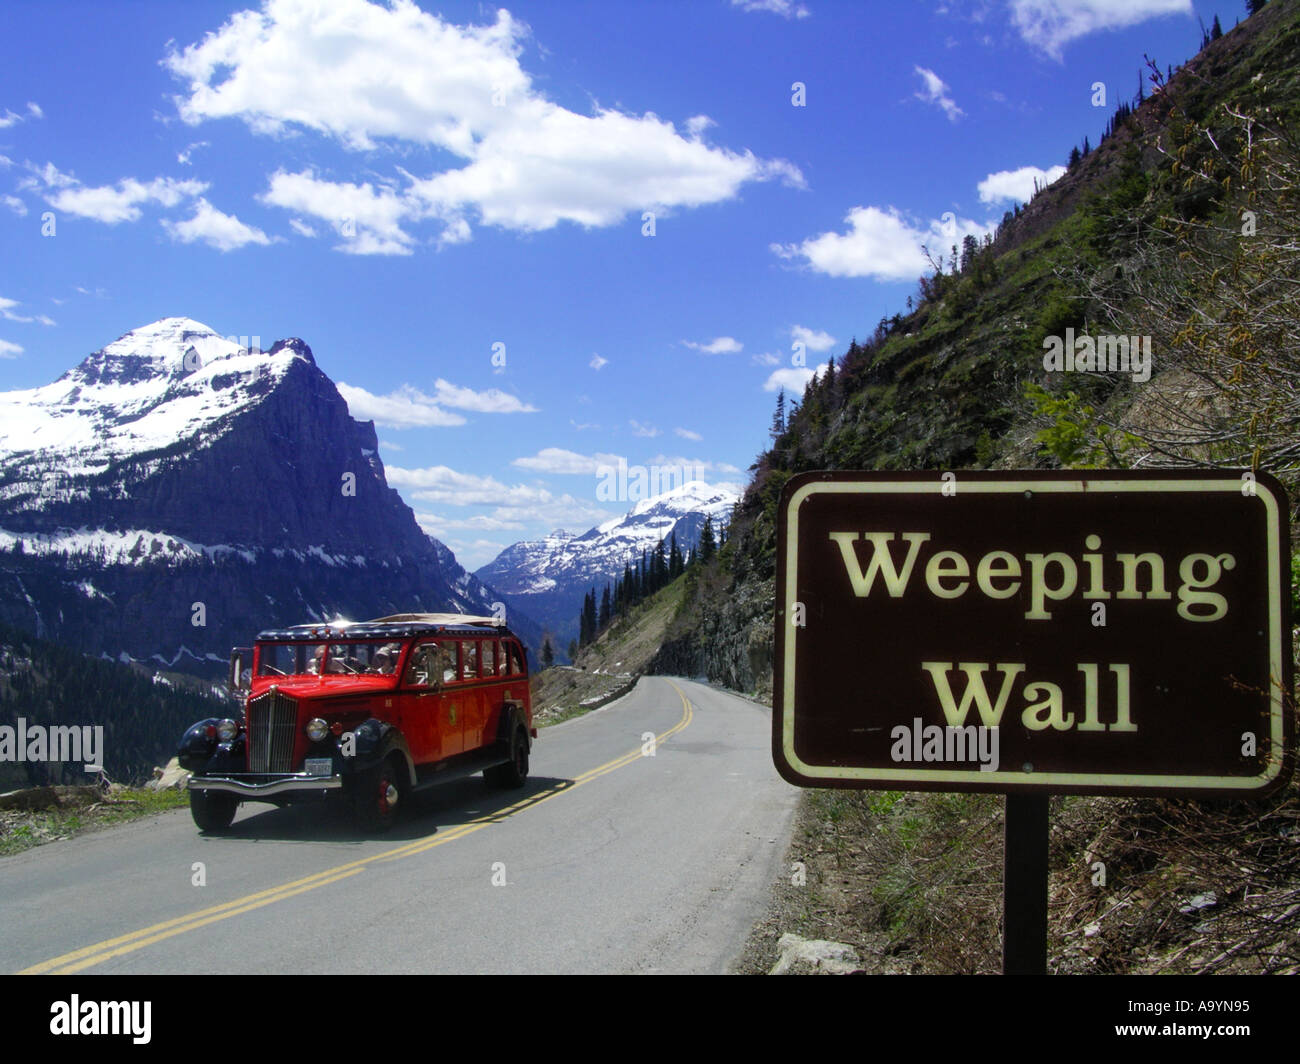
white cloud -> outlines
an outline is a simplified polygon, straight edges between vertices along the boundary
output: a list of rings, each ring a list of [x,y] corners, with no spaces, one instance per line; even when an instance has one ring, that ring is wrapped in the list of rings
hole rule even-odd
[[[193,152],[198,149],[210,146],[208,141],[199,141],[189,145],[177,155],[177,162],[183,165],[191,165],[191,161]]]
[[[653,438],[660,435],[660,430],[653,426],[641,423],[634,419],[629,419],[629,425],[632,429],[633,435],[644,438]]]
[[[967,233],[981,238],[993,228],[967,219],[932,220],[927,229],[917,228],[893,207],[884,210],[874,207],[853,207],[845,217],[851,229],[843,234],[828,232],[791,245],[772,244],[770,250],[785,259],[803,258],[813,270],[835,277],[869,277],[883,281],[913,280],[930,270],[930,265],[921,249],[924,244],[938,258],[953,244],[959,244]]]
[[[992,203],[1003,201],[1027,202],[1033,197],[1035,181],[1040,188],[1055,181],[1066,173],[1066,167],[1057,165],[1046,170],[1032,166],[1027,166],[1014,170],[1001,171],[990,174],[978,184],[978,192],[981,202]]]
[[[21,305],[18,301],[0,297],[0,316],[7,320],[22,323],[29,323],[38,322],[45,325],[55,325],[54,321],[44,314],[31,316],[16,314],[13,309]]]
[[[374,187],[368,182],[362,185],[322,180],[308,170],[293,174],[278,169],[270,178],[268,190],[259,197],[264,204],[281,207],[317,218],[334,229],[343,240],[335,249],[357,254],[407,255],[412,252],[413,239],[401,226],[402,219],[410,213],[410,203],[391,186]]]
[[[802,394],[807,385],[816,375],[816,371],[806,368],[786,368],[772,372],[764,384],[764,391],[775,392],[780,389],[797,394]]]
[[[309,225],[296,218],[291,218],[289,223],[292,229],[300,235],[309,238],[314,238],[317,234],[315,229]]]
[[[382,439],[377,442],[379,442],[379,446],[387,450],[398,452],[405,450],[402,446],[389,440]]]
[[[441,539],[441,531],[452,529],[476,529],[487,531],[522,528],[530,525],[543,524],[549,527],[572,527],[585,528],[608,519],[612,515],[587,501],[566,493],[558,495],[543,486],[523,484],[508,485],[490,476],[464,473],[442,465],[418,469],[388,468],[387,473],[389,484],[408,490],[417,501],[449,506],[484,506],[493,508],[488,515],[449,519],[432,514],[423,515],[422,526]]]
[[[769,366],[779,365],[781,361],[781,357],[775,353],[769,352],[756,354],[751,357],[751,362],[756,365]]]
[[[18,114],[6,108],[5,113],[0,116],[0,130],[33,118],[40,119],[44,117],[42,109],[35,102],[27,102],[27,114]]]
[[[824,331],[811,329],[796,324],[790,329],[790,334],[795,341],[802,342],[807,350],[817,353],[828,350],[836,343],[835,339]]]
[[[700,442],[703,438],[701,434],[697,432],[680,427],[674,429],[676,436],[695,442]]]
[[[16,357],[22,353],[24,349],[20,345],[0,339],[0,359],[7,359]]]
[[[22,200],[14,196],[5,194],[2,198],[5,204],[12,211],[19,216],[26,216],[28,209]]]
[[[116,185],[88,187],[71,175],[62,173],[50,162],[43,168],[29,167],[39,180],[27,179],[22,187],[35,188],[42,184],[56,192],[44,194],[46,201],[58,210],[111,225],[138,220],[141,214],[138,204],[156,203],[164,207],[174,207],[186,199],[200,195],[209,187],[205,182],[160,177],[146,183],[133,178],[121,179]]]
[[[1060,58],[1061,46],[1075,39],[1100,30],[1128,27],[1154,17],[1169,15],[1190,15],[1194,14],[1191,0],[1010,0],[1013,22],[1024,40],[1043,49],[1054,58]]]
[[[441,378],[435,381],[435,401],[445,406],[483,413],[528,413],[537,412],[537,408],[520,400],[516,397],[496,389],[479,392],[469,388],[458,387]]]
[[[625,456],[602,453],[591,455],[584,455],[564,449],[551,447],[540,450],[536,455],[514,459],[511,464],[518,467],[545,474],[584,475],[597,475],[602,468],[627,460]]]
[[[680,456],[672,456],[660,454],[649,459],[647,465],[663,467],[673,467],[690,468],[698,473],[710,473],[737,474],[742,473],[740,469],[728,463],[699,459],[690,459]]]
[[[440,539],[446,538],[446,532],[454,530],[465,530],[491,532],[522,529],[526,526],[521,521],[497,517],[490,514],[479,514],[466,518],[452,518],[430,513],[418,513],[417,520],[426,531]]]
[[[0,315],[8,320],[22,322],[31,322],[32,318],[18,315],[13,312],[13,308],[20,305],[18,301],[0,297]]]
[[[737,353],[743,350],[743,344],[729,336],[721,336],[707,343],[701,343],[689,341],[682,341],[685,346],[708,354],[718,354]]]
[[[745,183],[775,180],[801,186],[804,178],[793,164],[705,144],[708,116],[690,116],[682,131],[653,113],[635,115],[596,106],[590,115],[570,111],[545,98],[518,62],[530,30],[502,9],[490,24],[460,26],[425,12],[409,0],[393,0],[388,8],[358,0],[335,0],[326,6],[293,0],[267,0],[260,11],[240,11],[200,42],[167,54],[164,64],[187,88],[176,104],[186,123],[237,116],[260,134],[280,135],[302,127],[336,139],[347,149],[367,152],[386,139],[444,150],[466,165],[410,180],[408,191],[387,206],[388,230],[360,230],[342,251],[405,254],[412,241],[397,225],[433,218],[442,224],[441,245],[470,239],[469,210],[484,224],[522,231],[545,230],[565,221],[585,226],[608,226],[645,209],[697,206],[732,199]],[[332,223],[339,212],[318,214]],[[274,189],[268,202],[283,204]]]
[[[949,86],[931,70],[916,65],[913,71],[923,79],[923,88],[914,94],[916,98],[940,107],[951,121],[955,122],[964,112],[952,99],[949,93]]]
[[[459,564],[471,572],[492,560],[510,544],[499,540],[474,539],[468,540],[450,536],[443,531],[448,523],[436,515],[416,512],[416,520],[424,532],[445,544],[454,554]]]
[[[731,0],[732,6],[738,7],[747,12],[766,12],[776,14],[788,19],[793,18],[803,19],[809,16],[811,12],[805,5],[788,0]]]
[[[272,242],[262,230],[241,222],[235,215],[228,215],[215,208],[204,198],[200,197],[195,204],[195,214],[191,219],[180,222],[162,218],[161,224],[173,239],[186,244],[201,241],[218,250],[224,252],[237,249],[251,243],[265,246]]]
[[[24,162],[25,166],[35,177],[27,178],[20,182],[20,188],[37,189],[43,184],[47,187],[73,187],[79,183],[77,179],[71,175],[62,173],[53,163],[47,162],[44,167],[39,168],[29,162]]]
[[[607,366],[609,360],[604,358],[598,354],[593,354],[592,358],[589,363],[590,368],[597,371],[601,370],[606,364]]]
[[[411,489],[415,497],[421,500],[459,505],[521,505],[551,497],[550,493],[543,489],[527,485],[508,486],[492,477],[460,472],[445,466],[437,466],[412,469],[390,466],[386,471],[388,482],[393,486]]]
[[[773,371],[763,385],[764,391],[775,392],[782,389],[797,396],[802,395],[809,382],[819,375],[826,367],[826,363],[812,367],[789,367]]]
[[[386,396],[376,395],[362,388],[339,382],[336,387],[347,403],[352,416],[362,420],[371,420],[388,428],[436,427],[465,425],[465,418],[458,414],[442,409],[435,399],[408,385],[404,385]]]

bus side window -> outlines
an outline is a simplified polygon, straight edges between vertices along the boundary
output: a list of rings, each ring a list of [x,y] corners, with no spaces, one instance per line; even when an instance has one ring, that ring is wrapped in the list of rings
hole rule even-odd
[[[480,643],[481,659],[481,676],[486,677],[493,677],[496,673],[497,650],[495,641],[487,640]]]
[[[424,644],[416,647],[412,650],[402,682],[405,686],[427,686],[430,681],[429,672],[430,662],[434,649],[434,644]]]
[[[478,643],[474,641],[464,641],[462,645],[462,660],[461,679],[466,680],[473,680],[478,678]]]

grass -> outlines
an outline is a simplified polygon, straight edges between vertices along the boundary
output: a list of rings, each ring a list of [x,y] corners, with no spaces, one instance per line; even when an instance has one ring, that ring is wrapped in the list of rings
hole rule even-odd
[[[188,795],[184,790],[157,791],[140,788],[116,791],[100,800],[68,799],[58,806],[40,810],[0,810],[0,857],[13,855],[37,846],[179,808],[188,807]]]

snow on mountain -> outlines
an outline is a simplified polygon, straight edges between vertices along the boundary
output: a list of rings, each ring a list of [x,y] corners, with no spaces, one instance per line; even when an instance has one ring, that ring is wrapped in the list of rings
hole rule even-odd
[[[730,487],[710,485],[697,479],[662,494],[638,501],[627,513],[598,525],[579,536],[559,529],[543,539],[519,542],[505,549],[493,561],[475,571],[475,575],[502,593],[510,608],[519,608],[544,625],[553,635],[553,642],[561,651],[578,631],[578,615],[584,594],[594,585],[597,589],[623,575],[625,564],[639,564],[643,552],[650,554],[662,538],[666,544],[674,533],[683,553],[695,546],[707,516],[711,518],[715,530],[727,523],[738,496]]]
[[[279,340],[267,350],[248,349],[194,320],[176,316],[134,330],[89,356],[50,385],[0,394],[0,619],[89,651],[119,658],[212,661],[262,628],[339,616],[364,617],[423,610],[490,613],[499,596],[459,566],[450,550],[420,530],[411,510],[386,480],[373,423],[352,419],[345,401],[301,339]],[[536,630],[524,615],[510,618],[532,646]]]
[[[121,460],[207,433],[273,389],[295,359],[313,362],[309,349],[300,340],[279,343],[271,353],[246,349],[189,318],[168,318],[128,333],[92,355],[51,384],[33,389],[0,393],[0,455],[7,457],[28,452],[55,451],[72,462],[60,471],[74,474],[100,471]]]

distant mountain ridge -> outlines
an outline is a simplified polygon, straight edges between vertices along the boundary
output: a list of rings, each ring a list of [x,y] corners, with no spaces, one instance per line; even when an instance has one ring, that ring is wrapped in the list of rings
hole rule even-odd
[[[262,628],[344,616],[352,619],[419,610],[490,613],[499,596],[459,566],[449,549],[420,530],[412,511],[387,483],[373,423],[354,420],[333,382],[317,367],[309,346],[299,338],[280,340],[265,351],[247,349],[191,318],[168,318],[131,331],[44,387],[0,394],[0,620],[93,653],[209,670]],[[535,647],[537,630],[524,616],[509,621]]]
[[[594,527],[579,535],[560,529],[539,540],[515,542],[494,559],[473,574],[499,591],[509,607],[524,610],[552,634],[554,648],[561,653],[578,633],[578,618],[584,594],[594,586],[597,590],[623,576],[625,564],[639,564],[642,552],[651,553],[662,538],[666,544],[674,533],[683,553],[695,545],[707,517],[711,517],[715,529],[728,522],[738,495],[730,488],[696,480],[635,504],[629,512]]]

